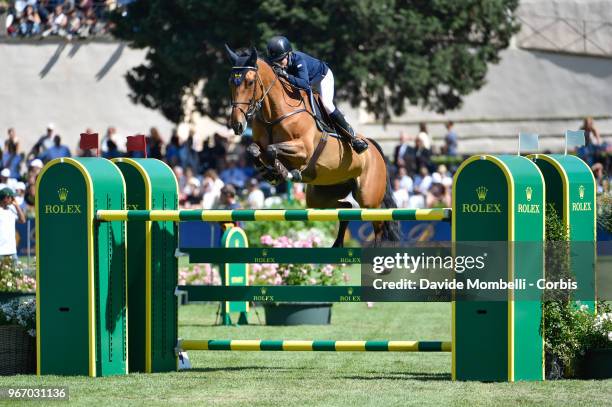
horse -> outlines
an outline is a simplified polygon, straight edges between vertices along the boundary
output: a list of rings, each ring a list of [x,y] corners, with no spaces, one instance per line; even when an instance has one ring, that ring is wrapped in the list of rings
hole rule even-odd
[[[343,200],[351,194],[361,208],[396,208],[389,179],[387,162],[379,144],[358,134],[371,147],[361,154],[354,152],[349,143],[317,126],[317,117],[313,108],[313,100],[306,91],[295,87],[283,78],[279,77],[268,62],[259,58],[256,48],[237,54],[226,44],[226,52],[232,66],[229,82],[231,97],[230,124],[236,135],[241,135],[250,120],[254,142],[246,149],[255,159],[257,168],[267,180],[273,183],[289,179],[306,184],[306,203],[308,208],[352,208],[351,203]],[[400,240],[399,223],[395,221],[373,222],[375,242]],[[342,247],[348,222],[341,220],[333,247]]]

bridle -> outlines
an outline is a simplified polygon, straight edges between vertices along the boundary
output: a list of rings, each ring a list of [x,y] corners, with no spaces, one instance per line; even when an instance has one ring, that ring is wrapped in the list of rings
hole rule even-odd
[[[257,101],[255,98],[257,87],[253,86],[253,93],[249,101],[235,101],[232,99],[231,103],[232,109],[239,109],[244,116],[247,122],[255,116],[263,124],[269,139],[269,144],[273,144],[273,137],[272,129],[275,125],[292,116],[306,111],[312,115],[306,108],[305,102],[302,97],[301,103],[304,107],[287,113],[269,121],[264,118],[261,112],[263,102],[273,87],[279,79],[279,75],[273,70],[275,77],[270,86],[266,89],[264,84],[259,74],[258,66],[233,66],[232,71],[242,70],[242,73],[234,73],[234,78],[239,78],[245,75],[249,71],[256,71],[256,79],[262,91],[262,96]],[[246,112],[240,105],[248,105]]]
[[[234,73],[234,78],[243,76],[250,71],[255,71],[256,75],[256,79],[262,91],[262,96],[257,101],[255,97],[257,90],[257,86],[253,86],[253,93],[249,101],[233,101],[233,95],[231,103],[232,109],[238,109],[244,116],[247,121],[251,120],[253,116],[260,111],[264,100],[278,79],[278,75],[275,75],[275,78],[266,90],[264,84],[259,75],[258,66],[242,66],[244,67],[233,66],[231,71],[239,70],[244,71],[239,74]],[[248,105],[246,112],[240,105]]]

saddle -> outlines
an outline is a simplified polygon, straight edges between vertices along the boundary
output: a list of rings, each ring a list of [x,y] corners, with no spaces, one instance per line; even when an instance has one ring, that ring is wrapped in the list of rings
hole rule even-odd
[[[328,135],[336,138],[340,138],[340,137],[335,128],[335,124],[329,115],[324,107],[319,93],[313,92],[314,103],[311,102],[314,114],[314,118],[316,123],[317,128],[321,131],[328,134]]]

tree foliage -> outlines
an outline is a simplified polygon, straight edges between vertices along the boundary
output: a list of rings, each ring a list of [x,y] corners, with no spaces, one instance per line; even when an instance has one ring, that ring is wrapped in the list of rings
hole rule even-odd
[[[235,48],[255,45],[263,52],[267,38],[278,33],[287,36],[296,48],[326,61],[335,74],[337,98],[350,101],[354,106],[364,102],[367,109],[383,120],[403,113],[406,103],[441,112],[459,107],[464,96],[484,85],[488,63],[498,63],[499,52],[508,46],[510,38],[519,29],[514,14],[519,0],[262,0],[137,0],[113,16],[115,37],[128,42],[131,47],[147,49],[146,62],[128,71],[127,78],[134,101],[162,112],[170,121],[177,122],[183,118],[182,101],[184,95],[196,89],[195,84],[204,80],[202,94],[197,94],[197,109],[214,119],[225,116],[229,100],[227,84],[229,66],[223,53],[224,42]]]

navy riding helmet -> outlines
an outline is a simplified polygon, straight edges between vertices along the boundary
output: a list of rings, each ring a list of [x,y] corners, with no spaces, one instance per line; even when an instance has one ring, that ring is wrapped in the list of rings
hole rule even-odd
[[[291,52],[292,48],[291,44],[287,38],[283,36],[273,36],[267,43],[267,50],[268,56],[271,62],[277,62],[281,60]]]

